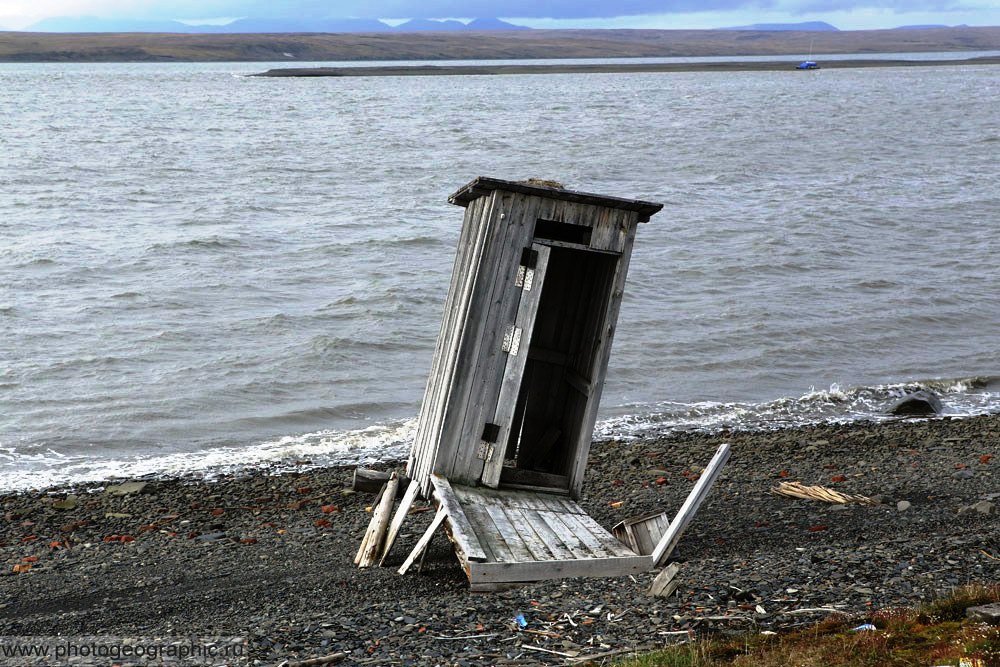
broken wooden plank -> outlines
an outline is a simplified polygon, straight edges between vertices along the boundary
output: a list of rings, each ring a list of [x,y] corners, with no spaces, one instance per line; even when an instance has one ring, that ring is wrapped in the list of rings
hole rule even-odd
[[[392,518],[384,543],[379,560],[379,566],[381,567],[389,553],[416,497],[419,491],[419,484],[412,481],[408,483],[406,490],[398,508]]]
[[[647,592],[648,595],[662,597],[668,597],[674,593],[679,585],[679,581],[676,576],[680,568],[680,564],[675,562],[670,564],[666,567],[656,576]]]
[[[435,491],[435,496],[440,504],[446,508],[448,519],[448,529],[452,539],[470,561],[487,561],[487,555],[480,544],[479,540],[452,487],[446,478],[432,473],[430,479]]]
[[[422,557],[424,552],[432,540],[434,534],[442,524],[447,516],[447,512],[442,504],[438,509],[431,523],[410,554],[397,572],[401,575],[405,574],[417,559]]]
[[[707,496],[712,485],[721,472],[722,468],[730,456],[731,446],[727,443],[722,443],[709,464],[701,475],[667,530],[661,538],[653,552],[652,557],[654,567],[659,567],[664,563],[678,543],[683,533]]]
[[[381,553],[392,512],[398,485],[398,477],[393,473],[388,480],[382,493],[380,501],[377,506],[373,509],[372,518],[363,540],[359,555],[356,559],[356,564],[361,568],[369,567],[375,564]]]

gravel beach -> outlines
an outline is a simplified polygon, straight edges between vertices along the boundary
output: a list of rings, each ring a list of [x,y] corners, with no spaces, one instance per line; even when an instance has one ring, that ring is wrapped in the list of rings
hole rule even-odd
[[[736,633],[799,627],[834,614],[862,615],[874,609],[918,602],[962,584],[1000,580],[1000,415],[961,419],[905,420],[876,424],[829,425],[753,433],[685,434],[595,443],[581,504],[607,529],[623,518],[664,510],[675,513],[720,442],[732,442],[733,456],[678,547],[680,589],[668,599],[645,595],[655,572],[633,577],[552,581],[502,593],[472,594],[443,534],[433,541],[421,572],[398,576],[395,571],[431,518],[429,510],[412,514],[385,567],[360,570],[352,565],[375,497],[350,491],[351,468],[314,468],[304,461],[297,472],[232,476],[217,480],[145,480],[119,487],[125,479],[66,492],[33,492],[1,497],[3,520],[0,530],[0,635],[239,636],[247,639],[251,664],[278,665],[346,652],[341,664],[463,665],[599,663],[708,632]],[[777,496],[769,490],[782,481],[798,481],[877,498],[878,505],[839,505]],[[527,623],[522,629],[513,621],[519,613]]]

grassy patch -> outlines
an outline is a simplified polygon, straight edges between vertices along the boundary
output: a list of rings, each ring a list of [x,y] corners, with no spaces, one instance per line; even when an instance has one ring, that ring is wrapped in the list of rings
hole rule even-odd
[[[1000,601],[1000,584],[966,586],[947,596],[916,608],[886,609],[877,611],[860,620],[829,619],[808,629],[780,635],[747,635],[738,639],[709,639],[634,657],[618,663],[618,667],[928,667],[940,665],[958,666],[963,657],[976,667],[1000,667],[1000,628],[966,621],[965,611],[968,607]],[[876,630],[851,631],[862,622],[873,624]]]

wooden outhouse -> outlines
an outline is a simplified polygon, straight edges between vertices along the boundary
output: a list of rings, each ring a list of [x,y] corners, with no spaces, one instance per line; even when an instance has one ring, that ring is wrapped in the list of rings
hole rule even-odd
[[[531,183],[478,178],[454,193],[448,200],[466,209],[445,312],[407,471],[427,496],[432,473],[460,485],[517,488],[578,497],[581,491],[593,431],[637,225],[661,209],[662,204],[582,193]]]
[[[466,210],[443,320],[407,469],[414,493],[436,498],[439,508],[433,523],[400,571],[406,571],[440,525],[444,525],[474,589],[483,590],[512,583],[571,576],[621,575],[650,569],[652,557],[631,551],[592,519],[575,502],[581,491],[595,422],[637,225],[661,209],[660,204],[576,192],[537,183],[477,178],[448,199]],[[409,499],[396,514],[400,522]]]

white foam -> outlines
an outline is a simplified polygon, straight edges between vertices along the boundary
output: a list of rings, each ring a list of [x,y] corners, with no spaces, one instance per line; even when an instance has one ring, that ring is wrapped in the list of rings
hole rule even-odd
[[[101,459],[90,456],[69,456],[53,451],[28,455],[19,453],[10,447],[0,449],[0,460],[10,461],[16,469],[0,476],[0,492],[68,486],[116,478],[175,477],[195,474],[208,477],[237,470],[269,466],[280,468],[284,464],[308,461],[315,465],[334,463],[347,465],[400,458],[408,452],[416,428],[416,418],[401,422],[378,424],[351,431],[323,431],[282,438],[245,447],[217,447],[195,452],[178,452],[162,455]]]

